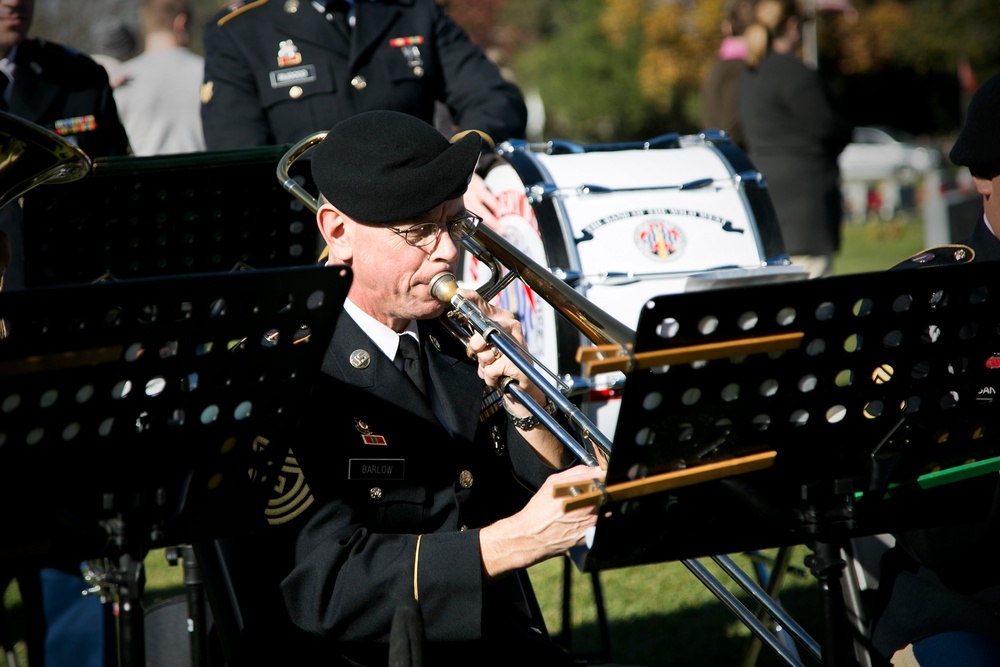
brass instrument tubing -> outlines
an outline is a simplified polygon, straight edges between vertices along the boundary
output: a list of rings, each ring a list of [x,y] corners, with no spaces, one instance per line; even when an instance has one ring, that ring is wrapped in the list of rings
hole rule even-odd
[[[521,354],[516,343],[491,320],[484,315],[476,305],[457,293],[456,281],[452,274],[445,272],[434,277],[430,284],[431,293],[440,300],[449,304],[464,317],[465,321],[489,343],[508,357],[556,406],[597,447],[609,456],[611,449],[611,442],[583,413],[580,409],[549,383],[533,364]],[[597,459],[560,426],[545,410],[513,381],[504,386],[569,449],[586,465],[598,466]]]
[[[694,559],[688,559],[681,562],[708,588],[715,594],[718,599],[722,602],[763,642],[789,665],[802,665],[797,657],[772,634],[767,629],[736,597],[719,583],[700,562]]]
[[[807,632],[764,591],[727,555],[712,556],[713,561],[736,581],[746,593],[752,597],[758,604],[762,605],[771,616],[784,630],[788,632],[806,648],[817,660],[821,660],[821,647]]]

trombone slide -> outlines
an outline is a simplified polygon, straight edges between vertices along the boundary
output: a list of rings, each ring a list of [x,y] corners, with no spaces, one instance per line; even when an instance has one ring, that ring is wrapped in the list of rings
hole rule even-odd
[[[431,294],[441,301],[452,306],[458,315],[476,332],[510,359],[580,431],[583,438],[591,442],[606,454],[611,452],[611,442],[583,413],[580,409],[555,388],[535,366],[533,361],[524,354],[517,342],[480,310],[478,306],[458,293],[457,281],[452,273],[442,272],[432,279],[429,286]],[[599,467],[597,459],[556,421],[522,389],[512,381],[504,386],[505,391],[509,391],[563,443],[580,461],[589,466]],[[453,333],[456,327],[448,327]]]

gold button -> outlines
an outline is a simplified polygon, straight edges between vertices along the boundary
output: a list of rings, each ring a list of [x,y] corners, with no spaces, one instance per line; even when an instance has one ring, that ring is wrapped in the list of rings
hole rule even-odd
[[[459,476],[459,482],[462,488],[471,488],[473,484],[473,476],[471,472],[467,470],[463,470]]]
[[[289,96],[293,99],[297,99],[303,95],[303,89],[299,86],[294,86],[289,89]]]
[[[357,90],[362,90],[366,88],[367,82],[364,76],[359,75],[354,77],[351,81],[351,85]]]
[[[380,487],[372,487],[370,490],[370,496],[372,500],[379,500],[382,498],[383,492]]]
[[[413,72],[415,76],[419,78],[423,77],[423,76],[425,72],[423,67],[417,66],[413,68]]]

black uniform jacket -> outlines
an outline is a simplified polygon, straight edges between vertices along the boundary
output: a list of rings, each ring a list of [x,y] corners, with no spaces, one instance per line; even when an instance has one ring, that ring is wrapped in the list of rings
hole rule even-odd
[[[208,149],[292,143],[362,111],[380,109],[401,111],[433,123],[435,100],[446,103],[458,128],[481,130],[497,142],[524,136],[527,113],[521,92],[502,77],[498,69],[433,0],[357,0],[355,27],[349,31],[343,22],[331,22],[307,0],[259,0],[255,2],[235,2],[215,16],[205,28],[205,82],[202,93],[203,128]]]
[[[1000,547],[1000,478],[994,473],[969,480],[956,487],[966,505],[989,509],[985,520],[971,523],[957,516],[955,525],[910,531],[896,535],[897,545],[883,556],[880,567],[880,579],[872,628],[872,639],[875,647],[885,657],[913,642],[943,632],[960,631],[980,633],[1000,642],[1000,570],[996,565],[996,555]],[[921,253],[894,268],[940,265],[969,260],[970,253],[955,252],[971,248],[973,262],[1000,260],[1000,241],[989,232],[981,211],[972,233],[957,246],[946,246]]]
[[[755,70],[745,68],[740,82],[739,113],[750,159],[766,178],[769,192],[777,214],[786,250],[791,255],[832,253],[840,249],[842,210],[838,156],[851,139],[852,125],[833,102],[823,81],[817,72],[807,67],[796,56],[770,52]]]
[[[78,146],[92,158],[128,154],[128,141],[125,129],[120,122],[106,71],[89,57],[69,50],[62,46],[39,39],[28,39],[18,46],[15,59],[15,77],[10,95],[9,112],[58,134]]]
[[[477,529],[517,511],[552,470],[538,459],[507,420],[498,395],[486,392],[475,365],[436,320],[420,323],[422,347],[428,370],[432,406],[346,313],[341,315],[323,365],[322,381],[306,407],[305,439],[293,445],[306,480],[316,497],[318,509],[298,534],[294,569],[281,585],[290,615],[300,628],[339,642],[342,652],[361,664],[386,664],[392,616],[400,602],[417,598],[422,610],[428,643],[453,659],[481,655],[487,661],[500,655],[546,655],[551,648],[525,573],[516,574],[484,587]]]
[[[15,57],[15,71],[8,104],[9,113],[54,132],[80,148],[91,158],[128,154],[129,148],[126,131],[120,121],[106,71],[89,57],[57,44],[38,39],[28,39],[18,45]],[[19,207],[5,206],[0,213],[0,272],[5,290],[25,288],[24,257],[24,221]]]

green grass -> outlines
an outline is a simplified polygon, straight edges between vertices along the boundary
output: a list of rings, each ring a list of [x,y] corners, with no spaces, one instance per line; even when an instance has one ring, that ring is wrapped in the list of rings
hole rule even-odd
[[[834,275],[840,275],[885,270],[924,249],[924,229],[920,219],[912,217],[900,217],[893,220],[844,225],[842,249],[834,259]]]
[[[711,665],[740,665],[751,636],[747,628],[678,561],[602,572],[598,575],[608,616],[614,660],[627,664],[675,667]],[[923,228],[918,218],[900,218],[895,221],[845,225],[843,246],[834,263],[835,275],[885,270],[924,248]],[[597,617],[590,574],[572,573],[569,645],[576,654],[598,654],[604,647]],[[531,568],[530,572],[549,631],[556,637],[562,632],[563,559],[555,559]],[[812,576],[789,575],[780,597],[784,608],[818,640],[818,591]],[[182,568],[168,563],[163,550],[154,550],[146,559],[145,609],[172,596],[183,595]],[[23,637],[20,600],[15,583],[4,592],[4,603],[11,616],[15,638]],[[702,561],[725,587],[745,598],[739,588],[708,559]],[[781,664],[767,648],[762,650],[757,664],[763,667]],[[800,568],[809,550],[797,547],[791,562]],[[16,648],[20,666],[26,665],[23,640],[17,639]],[[749,572],[749,560],[741,555],[734,555],[735,562]]]

